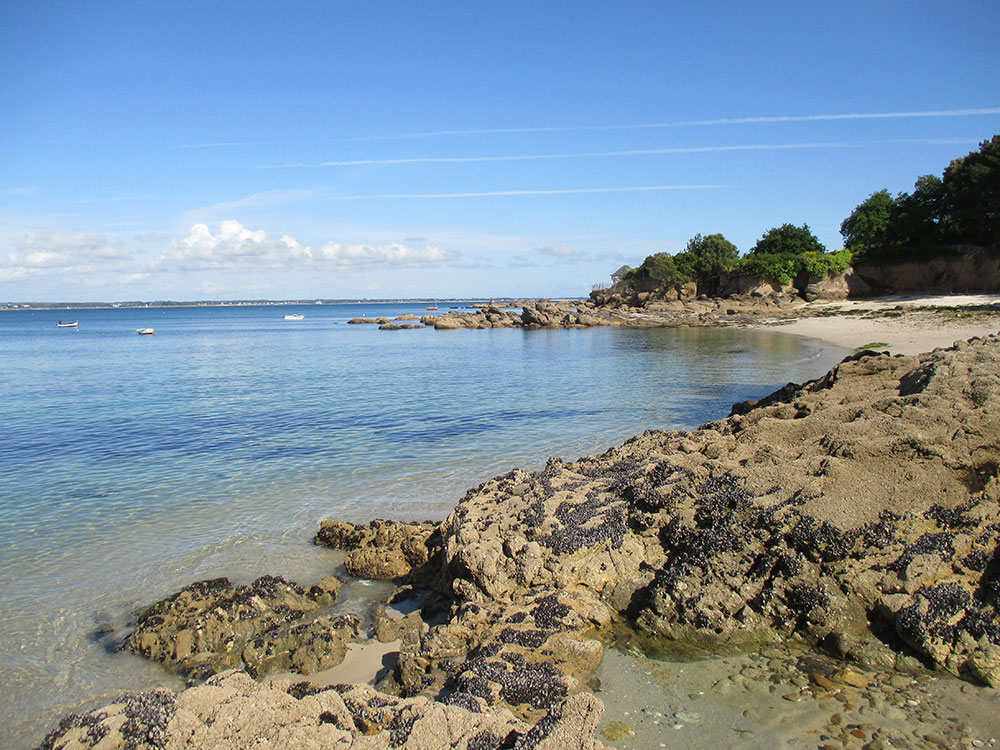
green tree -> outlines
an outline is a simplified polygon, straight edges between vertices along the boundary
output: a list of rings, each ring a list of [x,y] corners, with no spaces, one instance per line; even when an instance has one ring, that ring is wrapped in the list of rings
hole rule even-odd
[[[946,213],[946,189],[941,179],[933,175],[923,175],[916,180],[912,194],[901,193],[897,198],[895,207],[892,211],[887,234],[890,246],[894,246],[897,255],[899,250],[906,247],[929,248],[937,247],[947,239],[949,223]],[[886,254],[892,254],[891,250]]]
[[[942,181],[946,239],[950,241],[963,242],[982,246],[1000,243],[1000,135],[995,135],[992,139],[981,142],[979,150],[954,160],[945,169]]]
[[[750,251],[750,254],[787,255],[793,255],[797,256],[807,252],[826,253],[826,248],[812,233],[807,224],[798,227],[786,223],[780,227],[769,229]]]
[[[840,231],[844,239],[845,247],[850,249],[854,255],[876,254],[889,243],[888,232],[892,215],[896,202],[887,190],[883,189],[872,194],[854,209],[850,216],[841,223]]]
[[[714,278],[735,265],[739,258],[739,253],[736,246],[730,242],[720,233],[704,236],[698,233],[688,242],[684,252],[674,257],[678,261],[682,255],[690,255],[693,274],[700,280]]]
[[[688,280],[678,268],[672,256],[664,251],[647,257],[638,270],[637,277],[642,280],[647,280],[658,287],[676,286]]]

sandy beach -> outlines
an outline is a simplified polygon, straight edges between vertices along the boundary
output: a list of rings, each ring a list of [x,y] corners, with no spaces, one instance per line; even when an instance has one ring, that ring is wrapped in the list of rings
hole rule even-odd
[[[996,333],[1000,330],[1000,308],[991,312],[982,310],[986,306],[1000,305],[1000,295],[981,294],[975,295],[921,296],[897,296],[813,304],[808,306],[809,316],[754,328],[774,330],[775,325],[783,332],[816,339],[851,350],[875,342],[894,354],[914,355],[975,337]]]

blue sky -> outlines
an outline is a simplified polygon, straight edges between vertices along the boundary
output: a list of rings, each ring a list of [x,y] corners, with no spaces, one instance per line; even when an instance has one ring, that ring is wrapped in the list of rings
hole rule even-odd
[[[582,296],[622,264],[637,265],[650,252],[679,252],[693,235],[721,232],[745,253],[770,226],[807,223],[829,249],[840,249],[839,223],[874,190],[908,191],[919,174],[940,174],[948,163],[1000,131],[1000,3],[885,0],[735,3],[605,2],[404,3],[400,2],[5,2],[0,15],[0,301],[345,297]]]

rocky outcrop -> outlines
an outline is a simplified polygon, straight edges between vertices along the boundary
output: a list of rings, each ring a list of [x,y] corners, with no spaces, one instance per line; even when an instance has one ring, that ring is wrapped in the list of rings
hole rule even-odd
[[[614,612],[586,590],[561,591],[539,588],[513,598],[464,603],[456,607],[447,623],[429,628],[417,637],[404,640],[396,673],[381,686],[404,695],[448,694],[448,702],[482,712],[501,705],[534,722],[568,697],[587,690],[603,657],[603,643],[595,637],[610,624]]]
[[[358,317],[348,320],[348,324],[386,324],[390,323],[389,318],[383,316],[376,318]]]
[[[637,328],[726,326],[759,323],[763,315],[767,319],[790,317],[801,311],[802,299],[792,292],[768,290],[766,294],[757,290],[752,294],[740,295],[725,299],[693,296],[666,298],[662,295],[645,292],[622,297],[611,291],[594,292],[592,300],[567,302],[538,301],[524,304],[520,315],[494,306],[488,306],[475,312],[453,311],[437,316],[426,315],[420,322],[439,330],[502,328],[521,328],[529,330],[559,328],[580,328],[606,326]]]
[[[354,617],[316,617],[320,611],[334,602],[341,584],[337,578],[327,577],[308,590],[278,577],[265,576],[246,586],[234,586],[224,578],[195,583],[139,614],[136,629],[123,645],[125,649],[154,660],[192,679],[201,679],[242,664],[253,674],[262,676],[273,671],[292,669],[307,674],[339,664],[346,652],[346,642],[359,635],[360,621]]]
[[[1000,486],[997,479],[1000,440],[1000,339],[990,337],[918,357],[863,356],[842,363],[821,379],[800,387],[791,385],[771,398],[693,432],[648,432],[605,454],[569,464],[554,460],[539,474],[514,473],[491,481],[469,493],[444,524],[446,577],[456,597],[478,602],[513,598],[533,587],[588,590],[650,633],[709,646],[754,645],[795,635],[866,663],[887,665],[908,648],[953,673],[983,680],[995,673],[1000,585]]]
[[[850,298],[868,297],[872,295],[874,291],[870,284],[860,277],[854,269],[850,268],[844,273],[837,275],[817,276],[804,271],[799,276],[795,282],[796,289],[803,299],[808,302],[819,300],[842,300]]]
[[[345,561],[345,567],[351,574],[361,578],[381,580],[389,580],[419,577],[420,573],[437,561],[441,548],[441,541],[438,524],[431,522],[413,524],[377,519],[367,524],[359,525],[333,520],[322,522],[321,527],[314,540],[318,544],[349,552]]]
[[[604,746],[593,738],[603,709],[597,699],[584,693],[552,707],[536,725],[528,724],[502,708],[483,713],[421,697],[403,698],[382,694],[368,686],[337,685],[326,689],[289,681],[257,682],[241,671],[231,671],[213,677],[204,684],[178,693],[162,690],[144,694],[122,696],[109,705],[87,714],[69,716],[42,742],[41,749],[82,750],[124,750],[143,747],[165,750],[224,750],[253,747],[295,748],[301,750],[388,750],[404,747],[414,750],[453,748],[460,750],[601,750]]]
[[[363,526],[325,521],[317,541],[348,550],[348,570],[364,577],[413,580],[436,586],[456,603],[446,623],[411,630],[394,681],[404,694],[446,690],[518,708],[486,675],[523,672],[533,663],[531,649],[543,654],[554,695],[571,695],[584,684],[594,647],[585,643],[618,616],[650,634],[709,647],[753,646],[794,636],[870,665],[891,665],[908,650],[958,675],[994,683],[1000,673],[998,611],[1000,600],[1000,339],[994,336],[913,358],[864,353],[844,361],[819,380],[800,386],[791,384],[761,401],[735,405],[732,416],[690,432],[647,432],[606,453],[568,463],[553,458],[540,473],[514,471],[471,490],[442,525],[376,521]],[[576,619],[538,625],[531,603],[545,599],[570,608]]]

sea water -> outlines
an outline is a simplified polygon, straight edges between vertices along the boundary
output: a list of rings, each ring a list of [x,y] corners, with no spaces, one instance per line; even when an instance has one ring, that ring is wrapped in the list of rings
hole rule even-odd
[[[379,331],[376,325],[348,325],[350,318],[424,314],[423,304],[113,308],[66,311],[0,311],[0,747],[29,748],[66,712],[91,708],[119,693],[180,684],[156,665],[113,651],[135,610],[199,579],[224,575],[241,584],[269,572],[309,584],[334,570],[337,554],[310,543],[321,518],[362,522],[377,517],[418,520],[443,518],[467,488],[513,468],[539,469],[550,455],[570,459],[605,450],[646,429],[691,427],[726,416],[733,402],[762,396],[787,382],[818,377],[845,353],[779,333],[727,329],[421,330]],[[80,320],[77,328],[57,328],[58,320]],[[153,336],[136,335],[144,327],[156,328]]]

